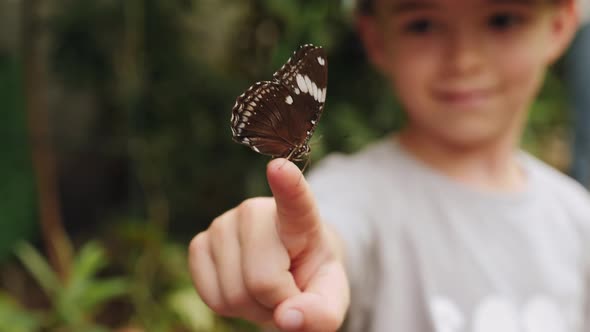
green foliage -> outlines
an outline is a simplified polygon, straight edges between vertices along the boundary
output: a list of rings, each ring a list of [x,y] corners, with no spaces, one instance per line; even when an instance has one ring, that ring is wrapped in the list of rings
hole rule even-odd
[[[25,332],[38,331],[41,327],[42,315],[34,311],[23,308],[10,296],[0,291],[0,331]]]
[[[569,126],[568,107],[567,101],[565,97],[565,90],[563,84],[554,72],[549,72],[542,89],[539,98],[536,99],[529,116],[528,125],[523,138],[523,145],[529,150],[535,154],[542,155],[548,141],[564,133]]]
[[[15,58],[0,55],[0,190],[0,261],[4,260],[9,254],[16,243],[31,236],[34,232],[36,212],[34,187],[30,157],[30,153],[26,129],[26,120],[24,111],[20,63]]]
[[[195,331],[211,331],[215,326],[216,320],[215,315],[196,295],[194,288],[190,284],[184,288],[176,291],[170,294],[166,302],[168,307],[177,314],[179,319],[187,326],[188,326]]]
[[[136,314],[132,319],[132,324],[144,327],[150,331],[191,331],[200,332],[209,331],[222,332],[239,331],[248,332],[257,330],[254,326],[238,320],[220,318],[207,308],[197,294],[192,284],[186,264],[187,260],[187,254],[186,245],[167,241],[163,236],[162,232],[137,220],[118,220],[114,234],[111,234],[111,247],[120,254],[113,257],[112,266],[120,266],[128,277],[131,285],[129,289],[128,298]]]
[[[23,264],[45,293],[50,301],[51,307],[47,314],[45,324],[47,328],[69,331],[98,331],[106,329],[94,322],[93,318],[105,303],[126,293],[130,284],[123,278],[109,277],[98,277],[99,272],[106,266],[107,261],[104,250],[97,243],[91,242],[81,248],[75,259],[71,273],[68,280],[61,281],[43,256],[33,247],[25,243],[20,244],[15,252]]]
[[[100,322],[105,310],[110,315],[119,315],[108,308],[114,299],[132,304],[133,317],[115,317],[119,324],[144,331],[241,332],[256,332],[258,328],[244,321],[218,317],[200,299],[192,286],[186,265],[187,256],[185,247],[176,243],[166,243],[153,237],[155,233],[149,230],[144,232],[139,231],[134,235],[135,241],[123,237],[118,245],[128,246],[129,252],[121,252],[119,256],[108,256],[102,247],[95,242],[90,242],[80,248],[76,257],[70,277],[65,281],[61,281],[44,257],[33,247],[25,243],[18,245],[16,251],[17,257],[45,294],[49,302],[49,307],[32,310],[24,308],[14,296],[0,291],[0,331],[30,332],[47,330],[52,331],[74,332],[81,331],[99,332],[113,331],[114,325]],[[114,277],[103,274],[106,268],[112,269],[121,261],[131,270],[124,273],[125,277]],[[143,249],[149,254],[141,254]]]

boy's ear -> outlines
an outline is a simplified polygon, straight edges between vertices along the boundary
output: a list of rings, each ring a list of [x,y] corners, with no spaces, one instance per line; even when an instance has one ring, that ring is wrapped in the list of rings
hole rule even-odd
[[[380,30],[378,26],[377,18],[371,15],[365,15],[359,14],[356,19],[357,30],[369,60],[380,72],[386,72],[387,64],[385,50],[385,44]]]
[[[567,49],[572,40],[575,35],[579,25],[578,9],[575,1],[564,1],[568,3],[559,6],[552,15],[551,20],[551,33],[552,39],[548,46],[547,58],[548,64],[552,64],[560,58]]]

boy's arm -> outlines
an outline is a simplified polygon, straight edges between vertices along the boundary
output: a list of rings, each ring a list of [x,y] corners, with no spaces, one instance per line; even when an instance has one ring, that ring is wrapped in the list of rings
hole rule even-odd
[[[272,322],[284,331],[335,331],[340,327],[349,304],[349,287],[343,264],[343,245],[336,233],[320,220],[315,201],[306,181],[300,171],[294,164],[283,159],[270,161],[267,170],[267,176],[274,198],[257,198],[248,200],[217,218],[207,230],[197,235],[191,243],[189,250],[189,265],[194,284],[205,303],[218,313],[225,316],[238,317],[260,323]]]

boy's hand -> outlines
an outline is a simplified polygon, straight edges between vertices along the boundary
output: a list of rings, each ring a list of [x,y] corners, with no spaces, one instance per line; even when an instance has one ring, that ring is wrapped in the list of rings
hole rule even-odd
[[[247,200],[214,220],[208,230],[197,235],[189,246],[189,265],[195,287],[205,303],[220,315],[242,318],[259,323],[273,323],[280,329],[286,331],[335,331],[340,327],[349,303],[349,288],[343,265],[343,247],[337,235],[320,220],[316,205],[307,183],[296,165],[284,159],[275,159],[267,166],[267,176],[274,198],[256,198]]]

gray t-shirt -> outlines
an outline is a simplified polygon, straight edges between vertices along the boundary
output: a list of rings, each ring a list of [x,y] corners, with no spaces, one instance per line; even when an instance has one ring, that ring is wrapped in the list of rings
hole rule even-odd
[[[580,8],[580,13],[581,25],[589,24],[590,22],[590,0],[578,0]]]
[[[330,155],[315,167],[308,178],[318,201],[323,218],[337,228],[347,245],[347,265],[352,291],[352,301],[345,326],[347,331],[364,332],[400,331],[405,332],[589,332],[590,266],[590,196],[581,186],[523,151],[519,157],[527,176],[527,189],[518,193],[503,193],[481,192],[456,182],[416,160],[395,141],[388,139],[374,144],[354,156]]]

